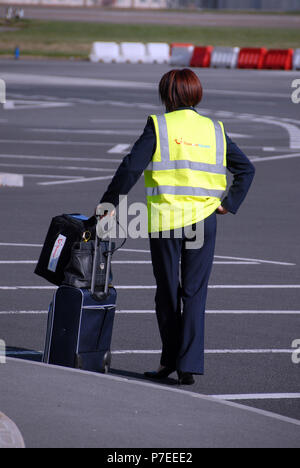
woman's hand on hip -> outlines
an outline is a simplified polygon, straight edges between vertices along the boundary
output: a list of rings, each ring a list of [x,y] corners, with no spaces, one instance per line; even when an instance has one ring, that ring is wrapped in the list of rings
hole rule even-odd
[[[229,213],[229,211],[221,205],[220,205],[218,209],[216,210],[217,214],[221,215],[225,215]]]

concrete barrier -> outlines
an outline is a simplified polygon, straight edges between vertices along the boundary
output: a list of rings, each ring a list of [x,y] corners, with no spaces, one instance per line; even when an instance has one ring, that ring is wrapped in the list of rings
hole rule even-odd
[[[293,67],[294,70],[300,70],[300,49],[296,49],[294,52]]]
[[[144,63],[146,60],[146,48],[145,44],[136,42],[124,42],[120,44],[120,56],[118,59],[118,63]]]
[[[145,62],[148,63],[156,63],[160,64],[169,63],[170,61],[170,48],[169,44],[165,43],[150,43],[146,44],[146,57]]]
[[[184,66],[190,66],[191,60],[194,52],[195,46],[192,44],[174,43],[172,44],[171,45],[171,52],[170,63],[171,65]]]
[[[108,63],[117,62],[120,56],[120,46],[115,42],[95,42],[93,44],[91,53],[89,57],[91,61],[95,63],[100,62]]]
[[[18,187],[23,187],[24,185],[24,179],[22,175],[15,174],[1,173],[0,174],[0,188],[1,186]]]
[[[230,48],[232,47],[215,47],[212,53],[211,60],[211,67],[216,68],[236,68],[237,66],[238,58],[240,50],[240,48],[238,47]]]

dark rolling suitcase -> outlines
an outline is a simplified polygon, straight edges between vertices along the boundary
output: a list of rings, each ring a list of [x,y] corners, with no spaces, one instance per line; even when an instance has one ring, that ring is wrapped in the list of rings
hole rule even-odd
[[[109,285],[111,274],[111,252],[112,244],[110,240],[105,257],[105,283],[101,292],[96,286],[96,273],[99,263],[99,251],[100,241],[97,237],[95,244],[91,288],[86,289],[65,285],[60,286],[55,294],[49,310],[46,340],[43,361],[52,364],[104,373],[108,372],[111,361],[111,354],[110,350],[115,312],[117,294],[115,289]]]

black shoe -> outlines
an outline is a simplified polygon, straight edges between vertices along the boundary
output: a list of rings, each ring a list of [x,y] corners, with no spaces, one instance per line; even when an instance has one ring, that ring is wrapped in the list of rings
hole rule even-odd
[[[178,384],[181,385],[193,385],[195,382],[194,378],[192,373],[185,372],[179,371],[178,372]]]
[[[148,378],[155,380],[162,380],[168,378],[176,369],[166,367],[159,371],[149,372],[145,372],[144,375]]]

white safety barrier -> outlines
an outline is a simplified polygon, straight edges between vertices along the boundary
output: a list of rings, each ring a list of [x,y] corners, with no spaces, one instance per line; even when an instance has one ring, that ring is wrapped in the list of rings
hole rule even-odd
[[[160,64],[169,63],[170,61],[170,48],[169,44],[165,43],[150,43],[146,44],[146,55],[145,62],[148,63],[156,63]]]
[[[0,173],[0,188],[1,186],[16,187],[23,187],[24,185],[24,178],[22,175],[14,174]]]
[[[236,68],[237,66],[240,49],[239,47],[232,48],[230,47],[215,47],[212,53],[211,62],[211,67],[216,68]]]
[[[293,65],[293,69],[296,70],[300,70],[300,49],[296,49],[294,52]]]
[[[188,45],[184,46],[180,45],[173,45],[171,49],[171,54],[170,61],[171,65],[188,66],[190,66],[191,61],[195,47],[194,45]]]
[[[108,63],[117,62],[120,57],[120,46],[115,42],[95,42],[93,44],[91,53],[89,57],[91,61],[95,63],[100,62]]]
[[[120,44],[120,56],[118,60],[118,63],[144,63],[146,60],[146,48],[145,44],[141,43],[131,42],[125,42]]]

